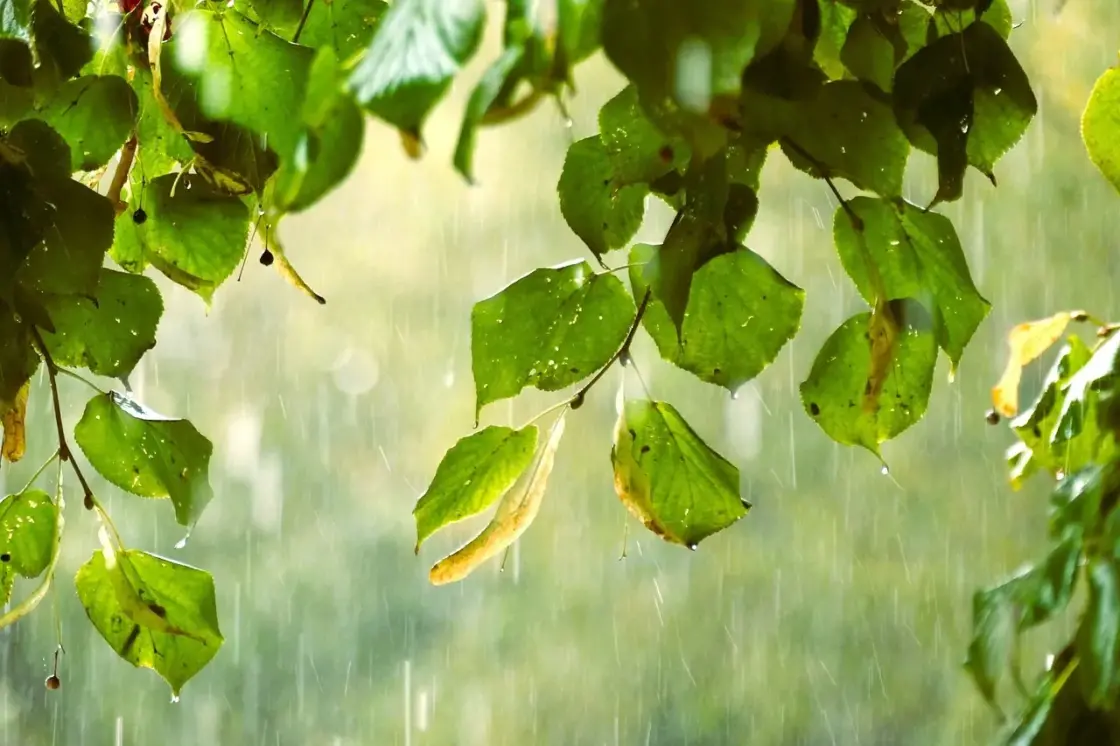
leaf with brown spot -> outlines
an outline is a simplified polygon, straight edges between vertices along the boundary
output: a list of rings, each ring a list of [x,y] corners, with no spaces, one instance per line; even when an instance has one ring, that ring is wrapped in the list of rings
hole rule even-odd
[[[30,387],[30,380],[22,385],[17,393],[12,407],[2,415],[3,441],[0,450],[3,458],[13,463],[20,461],[24,456],[26,448],[26,412]]]

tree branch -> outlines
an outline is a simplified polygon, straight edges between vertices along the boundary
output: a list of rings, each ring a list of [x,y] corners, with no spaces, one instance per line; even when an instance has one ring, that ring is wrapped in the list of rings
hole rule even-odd
[[[121,201],[120,196],[131,169],[135,156],[138,144],[135,132],[121,148],[120,157],[113,176],[107,195],[114,208],[117,215],[122,214],[127,208],[127,204]]]
[[[62,416],[57,380],[58,368],[47,348],[38,329],[33,325],[29,325],[30,331],[36,346],[46,365],[52,395],[59,447],[58,448],[59,460],[69,462],[83,490],[83,501],[87,510],[92,510],[95,504],[93,492],[76,462],[73,458],[66,437]]]
[[[863,228],[863,222],[840,193],[829,175],[827,167],[789,137],[785,137],[781,140],[793,150],[807,160],[820,172],[821,176],[835,196],[851,221],[856,230],[862,232]]]

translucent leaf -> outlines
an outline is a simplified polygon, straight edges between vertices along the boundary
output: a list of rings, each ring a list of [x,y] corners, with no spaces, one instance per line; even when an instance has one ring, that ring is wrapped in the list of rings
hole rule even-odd
[[[686,166],[690,159],[690,151],[687,143],[681,138],[665,134],[649,119],[640,105],[637,91],[632,85],[625,88],[601,108],[599,116],[600,139],[608,154],[613,170],[613,178],[616,184],[630,184],[653,181],[672,170]]]
[[[429,572],[429,580],[434,585],[441,585],[462,580],[482,564],[496,556],[511,545],[527,530],[539,512],[554,463],[555,456],[564,432],[567,410],[563,411],[551,428],[548,439],[541,448],[533,464],[522,476],[517,485],[503,496],[492,519],[479,535],[455,552],[436,563]]]
[[[482,512],[511,488],[519,476],[528,468],[537,445],[538,431],[534,425],[518,430],[506,427],[490,426],[458,441],[444,456],[429,487],[418,501],[413,511],[417,527],[416,552],[425,539],[441,528]]]
[[[72,171],[90,171],[107,164],[131,133],[137,108],[137,98],[131,87],[120,76],[87,76],[67,82],[58,89],[40,113],[41,117],[66,140],[70,147]]]
[[[485,4],[480,0],[399,0],[392,4],[382,20],[365,54],[350,77],[350,86],[359,104],[369,112],[410,135],[419,137],[424,122],[432,109],[445,93],[459,70],[474,54],[481,40],[485,19]]]
[[[94,298],[74,295],[50,297],[45,303],[57,332],[42,334],[56,364],[72,367],[85,367],[95,374],[108,377],[122,377],[130,373],[144,354],[156,344],[156,330],[163,311],[163,302],[155,283],[146,277],[104,269]]]
[[[249,209],[241,200],[211,188],[199,175],[169,174],[148,182],[141,201],[146,218],[141,222],[134,213],[127,222],[118,219],[118,242],[132,240],[142,248],[143,256],[171,279],[196,293],[208,302],[216,288],[233,273],[243,257],[249,231]]]
[[[569,147],[558,184],[561,213],[570,227],[584,242],[596,257],[600,257],[612,250],[625,246],[638,230],[643,219],[648,188],[643,184],[630,184],[619,179],[609,154],[600,137],[594,136],[575,142]]]
[[[965,170],[969,164],[993,180],[993,166],[1022,136],[1037,110],[1037,103],[1026,75],[1008,45],[988,23],[974,23],[961,33],[942,37],[920,51],[901,66],[896,73],[894,107],[898,121],[914,146],[938,157],[939,187],[934,202],[951,201],[961,197]]]
[[[135,495],[152,498],[170,498],[175,510],[177,522],[191,528],[212,496],[208,473],[213,446],[189,421],[164,417],[115,392],[96,396],[89,401],[74,431],[76,441],[96,470],[111,483]]]
[[[75,581],[78,596],[92,624],[118,655],[135,666],[153,669],[169,684],[175,697],[181,692],[183,685],[201,671],[217,653],[224,641],[218,623],[213,579],[207,572],[138,550],[114,551],[108,546],[97,552],[78,570]],[[140,614],[137,606],[150,613]]]
[[[898,435],[922,418],[928,404],[937,352],[937,344],[923,309],[917,303],[909,302],[902,306],[899,331],[886,375],[881,384],[875,408],[866,406],[865,399],[872,372],[872,355],[868,337],[872,314],[859,314],[847,320],[827,340],[818,354],[807,379],[800,387],[801,400],[807,412],[831,438],[841,443],[862,446],[878,456],[881,443]]]
[[[931,310],[937,343],[947,353],[955,369],[967,344],[990,309],[990,304],[975,287],[960,243],[951,221],[943,215],[924,211],[902,200],[892,202],[857,196],[848,205],[862,222],[862,231],[856,229],[846,211],[840,207],[834,214],[833,230],[836,247],[844,267],[867,302],[874,305],[878,295],[873,278],[877,274],[887,299],[916,298]]]
[[[57,531],[58,508],[44,491],[33,489],[5,497],[0,503],[0,599],[5,605],[10,599],[14,577],[35,578],[45,571],[49,563]]]
[[[722,386],[733,392],[768,366],[799,328],[805,292],[787,280],[758,255],[745,248],[715,257],[694,274],[680,340],[661,302],[651,299],[643,317],[643,325],[654,340],[662,357],[707,382]],[[646,292],[640,269],[659,249],[646,245],[635,245],[630,254],[630,280],[637,298]]]
[[[1008,335],[1009,359],[1004,372],[996,386],[992,390],[992,397],[995,410],[1005,417],[1014,417],[1018,412],[1018,393],[1022,370],[1028,364],[1043,354],[1062,337],[1071,317],[1070,312],[1061,312],[1044,319],[1021,323],[1015,326]]]
[[[667,541],[694,548],[705,538],[730,526],[746,514],[751,506],[739,496],[739,470],[709,447],[669,403],[645,400],[626,401],[617,424],[612,452],[616,492],[627,509],[651,531]]]
[[[1101,425],[1097,415],[1111,413],[1102,411],[1100,405],[1106,399],[1110,407],[1115,405],[1117,390],[1117,372],[1120,361],[1120,334],[1113,334],[1095,349],[1089,361],[1070,377],[1063,389],[1064,397],[1050,441],[1051,446],[1060,447],[1084,435],[1095,446],[1100,439]],[[1111,418],[1106,416],[1106,426]]]
[[[1114,187],[1120,192],[1120,69],[1114,68],[1108,70],[1096,81],[1082,117],[1081,130],[1090,158]]]
[[[557,391],[586,378],[610,361],[623,342],[634,315],[634,306],[621,281],[612,274],[595,274],[587,262],[573,262],[559,267],[538,269],[516,281],[492,297],[476,303],[472,312],[472,363],[476,392],[476,411],[480,412],[486,404],[516,395],[527,385],[545,391]]]

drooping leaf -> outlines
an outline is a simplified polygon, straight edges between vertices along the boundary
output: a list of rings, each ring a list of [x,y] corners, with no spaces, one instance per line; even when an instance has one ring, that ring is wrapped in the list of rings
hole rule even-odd
[[[453,159],[455,169],[470,183],[474,183],[473,157],[479,128],[488,112],[525,56],[525,49],[519,46],[506,48],[487,70],[473,91],[467,105]]]
[[[675,409],[666,402],[643,400],[626,401],[617,424],[612,452],[616,493],[627,509],[652,532],[665,540],[695,549],[702,540],[732,525],[748,512],[750,505],[739,496],[739,470],[708,446]]]
[[[399,0],[391,5],[381,21],[365,54],[350,77],[350,86],[359,104],[369,112],[411,136],[420,139],[422,127],[428,115],[447,90],[455,74],[474,54],[481,40],[485,19],[485,4],[480,0]]]
[[[364,133],[364,122],[360,111],[351,97],[339,87],[340,64],[330,46],[319,50],[311,66],[306,98],[303,103],[302,114],[304,125],[292,157],[284,161],[275,176],[275,204],[280,210],[294,212],[306,209],[338,185],[351,173],[361,151]]]
[[[45,571],[49,563],[57,531],[58,511],[57,507],[47,494],[40,490],[30,489],[20,493],[6,496],[0,503],[0,602],[7,604],[10,599],[14,579],[16,575],[26,578],[36,578]]]
[[[1064,537],[1053,548],[1042,563],[1035,566],[1027,573],[1019,576],[1016,584],[1017,596],[1015,600],[1020,609],[1019,630],[1025,630],[1048,621],[1067,607],[1075,588],[1082,555],[1083,543],[1079,527],[1065,533]]]
[[[155,345],[157,326],[163,311],[163,302],[155,283],[146,277],[104,269],[94,298],[72,295],[51,297],[45,303],[57,332],[43,334],[44,340],[56,363],[70,367],[85,367],[97,375],[116,378],[129,374],[145,353]]]
[[[111,483],[135,495],[152,498],[171,498],[179,524],[192,527],[213,495],[209,484],[208,469],[213,446],[189,421],[165,417],[116,392],[96,396],[89,401],[74,431],[75,439],[95,469]]]
[[[25,325],[19,322],[9,307],[0,302],[0,414],[9,411],[17,402],[20,391],[29,380],[39,365],[40,359],[33,346],[31,336]]]
[[[0,414],[0,424],[2,424],[3,436],[0,452],[3,458],[12,463],[20,461],[26,453],[26,413],[30,387],[30,382],[26,382],[19,390],[9,409]]]
[[[951,201],[961,197],[965,170],[970,164],[991,179],[994,165],[1022,136],[1037,110],[1037,103],[1026,75],[1007,44],[995,29],[987,23],[974,23],[960,33],[942,37],[918,52],[897,70],[894,86],[894,108],[898,121],[914,146],[938,157],[939,187],[934,202]]]
[[[1008,335],[1009,358],[1005,370],[996,386],[992,390],[992,398],[995,410],[1005,417],[1014,417],[1018,412],[1018,392],[1022,369],[1031,362],[1046,352],[1053,344],[1059,340],[1067,327],[1071,317],[1070,312],[1060,312],[1049,317],[1016,325]]]
[[[518,430],[506,427],[491,426],[458,441],[444,456],[429,487],[418,501],[413,511],[417,526],[416,552],[424,540],[443,527],[480,513],[508,491],[530,464],[537,444],[538,430],[534,425]]]
[[[143,191],[142,204],[147,218],[140,223],[134,217],[117,221],[118,241],[135,241],[142,249],[144,257],[171,279],[196,293],[208,302],[219,285],[229,277],[242,259],[249,233],[250,214],[246,205],[237,198],[211,188],[200,176],[188,174],[167,174],[150,181]]]
[[[643,325],[657,344],[662,357],[703,380],[735,391],[744,383],[755,377],[774,360],[780,350],[798,331],[804,302],[804,291],[787,280],[758,255],[745,247],[714,257],[694,274],[680,340],[660,300],[651,300],[643,317]],[[648,262],[658,249],[648,245],[636,245],[630,252],[630,279],[636,298],[644,294],[641,266]]]
[[[857,314],[843,323],[828,339],[818,354],[807,379],[800,386],[801,400],[807,412],[830,437],[841,443],[862,446],[878,456],[881,443],[898,435],[922,418],[928,404],[937,352],[937,343],[926,313],[916,302],[901,304],[899,329],[886,377],[880,382],[876,408],[869,410],[864,404],[872,372],[872,352],[868,337],[872,318],[870,313]]]
[[[167,682],[177,697],[183,686],[209,663],[224,642],[217,618],[214,584],[210,574],[196,568],[137,550],[112,551],[108,546],[94,554],[78,571],[75,580],[78,596],[92,624],[118,655],[135,666],[153,669]]]
[[[904,201],[891,202],[858,196],[847,204],[862,222],[862,230],[857,230],[846,210],[839,208],[834,215],[834,236],[837,249],[845,269],[852,278],[864,299],[873,305],[877,299],[873,272],[880,278],[887,299],[916,298],[931,310],[937,343],[947,353],[954,368],[959,362],[965,347],[990,309],[990,304],[979,292],[973,283],[961,245],[951,221],[942,215],[924,211]]]
[[[1017,621],[1014,609],[1014,580],[999,586],[974,592],[972,603],[973,635],[969,645],[965,666],[986,701],[994,705],[996,700],[996,686],[1008,664],[1013,636],[1017,634]]]
[[[49,227],[44,231],[43,241],[30,252],[17,275],[17,280],[23,288],[40,293],[93,295],[96,289],[105,255],[113,243],[114,229],[114,210],[109,200],[83,184],[68,178],[40,180],[38,189],[54,208]]]
[[[565,159],[558,186],[561,213],[570,227],[584,242],[596,257],[600,258],[610,251],[625,246],[638,230],[643,219],[648,188],[643,184],[628,183],[620,180],[607,150],[599,136],[593,136],[575,142],[570,146]]]
[[[517,485],[507,492],[500,502],[492,519],[479,535],[455,552],[436,563],[429,572],[429,582],[434,585],[441,585],[462,580],[475,569],[510,546],[527,530],[539,512],[554,463],[555,456],[564,432],[567,410],[565,409],[552,426],[548,438],[539,451],[532,465],[522,476]]]
[[[588,377],[610,361],[624,340],[634,315],[634,306],[621,281],[612,274],[595,274],[587,262],[579,261],[553,268],[540,268],[516,281],[492,297],[476,303],[472,312],[472,363],[476,392],[476,412],[480,412],[486,404],[516,395],[527,385],[545,391],[557,391]]]
[[[1117,398],[1117,372],[1120,368],[1120,334],[1114,334],[1095,348],[1088,362],[1072,375],[1063,389],[1064,398],[1060,406],[1056,423],[1050,437],[1050,446],[1059,449],[1085,435],[1096,456],[1102,455],[1096,448],[1106,449],[1106,453],[1115,448],[1115,441],[1111,439],[1106,443],[1101,442],[1102,425],[1110,425],[1113,420]]]
[[[41,118],[63,137],[70,147],[72,171],[90,171],[107,164],[132,131],[138,106],[136,94],[123,78],[113,75],[85,76],[65,83],[56,92],[40,113]]]
[[[1115,562],[1111,559],[1090,559],[1086,573],[1089,588],[1087,607],[1077,635],[1077,647],[1080,663],[1078,675],[1086,698],[1092,706],[1110,709],[1114,707],[1120,682],[1118,667],[1120,660],[1120,582]]]
[[[1115,67],[1106,71],[1095,83],[1081,120],[1081,133],[1090,158],[1111,184],[1120,192],[1120,68]]]

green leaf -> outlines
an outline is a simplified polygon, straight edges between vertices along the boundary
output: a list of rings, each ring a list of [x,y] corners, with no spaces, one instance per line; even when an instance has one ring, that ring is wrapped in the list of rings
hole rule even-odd
[[[166,45],[162,53],[164,67],[194,82],[199,92],[197,100],[201,114],[209,119],[232,122],[266,137],[268,147],[283,159],[297,150],[302,126],[301,118],[292,114],[300,111],[306,91],[313,53],[310,49],[292,44],[259,26],[235,11],[227,9],[220,13],[207,10],[193,10],[179,17],[174,39]]]
[[[365,54],[350,77],[350,86],[360,105],[368,111],[402,131],[419,138],[426,117],[448,89],[453,78],[479,47],[485,22],[485,4],[480,0],[396,0],[385,14]]]
[[[155,346],[157,326],[163,311],[163,302],[155,283],[146,277],[103,269],[94,299],[75,295],[53,296],[44,303],[56,328],[56,333],[43,333],[44,340],[57,364],[72,367],[85,367],[95,374],[108,377],[126,377],[148,350]]]
[[[0,503],[0,602],[6,605],[10,599],[15,576],[19,575],[25,578],[36,578],[45,571],[49,564],[58,529],[58,508],[46,493],[40,490],[30,489],[20,493],[6,496]]]
[[[527,385],[543,391],[558,391],[587,377],[609,362],[622,344],[633,319],[634,306],[621,281],[612,274],[595,274],[587,261],[578,261],[552,268],[540,268],[514,282],[492,297],[476,303],[472,312],[472,365],[476,390],[476,414],[488,403],[515,396]]]
[[[813,50],[813,60],[830,79],[839,79],[844,77],[845,67],[841,59],[842,51],[851,26],[858,15],[854,10],[834,0],[819,0],[821,30]]]
[[[739,496],[739,470],[709,447],[669,403],[645,400],[626,401],[617,425],[612,456],[617,494],[626,507],[652,532],[669,542],[681,544],[693,549],[705,538],[732,525],[749,511],[750,505]]]
[[[778,117],[778,126],[783,136],[782,143],[783,150],[794,166],[819,179],[825,176],[845,178],[859,188],[890,197],[900,195],[909,146],[889,106],[881,101],[857,81],[834,81],[820,87],[814,97],[763,114]]]
[[[940,8],[932,15],[937,35],[942,36],[959,32],[968,26],[976,22],[976,10],[972,8],[953,10]],[[1010,8],[1005,0],[996,0],[987,4],[987,9],[982,11],[980,17],[983,22],[993,27],[1002,38],[1007,39],[1013,28],[1013,20]]]
[[[767,53],[780,42],[790,25],[794,12],[795,0],[772,0],[760,3],[753,0],[695,0],[686,4],[670,0],[605,0],[602,19],[602,43],[608,59],[639,88],[654,96],[671,96],[691,111],[706,112],[711,98],[737,95],[740,89],[742,71],[753,60]]]
[[[308,208],[343,181],[352,171],[361,151],[365,126],[361,112],[351,97],[339,87],[340,65],[331,47],[323,47],[315,57],[310,72],[307,95],[302,108],[304,128],[292,158],[284,161],[275,176],[275,203],[283,211],[297,212]]]
[[[1081,119],[1081,132],[1091,160],[1115,188],[1120,192],[1120,68],[1112,68],[1107,71],[1096,81]]]
[[[654,340],[662,357],[703,380],[724,387],[733,392],[756,376],[774,360],[780,350],[797,333],[804,303],[804,292],[783,277],[761,257],[748,249],[741,248],[713,258],[694,274],[680,341],[671,320],[660,301],[652,298],[643,317],[643,325]],[[630,252],[630,279],[636,298],[645,292],[640,268],[658,251],[657,246],[637,245]]]
[[[241,200],[213,189],[199,175],[169,174],[150,181],[143,193],[142,202],[147,217],[141,224],[129,215],[118,219],[119,241],[135,240],[142,248],[144,257],[171,279],[196,293],[208,303],[218,285],[230,276],[243,257],[248,236],[250,217],[248,208]]]
[[[137,95],[123,78],[113,75],[100,76],[85,76],[65,83],[56,92],[40,113],[41,117],[67,141],[71,151],[71,171],[91,171],[107,164],[131,133],[138,107]]]
[[[330,47],[334,49],[339,60],[347,63],[368,46],[390,5],[383,0],[333,0],[313,3],[299,40],[300,44],[314,48]]]
[[[849,29],[841,54],[841,59],[845,67],[857,78],[871,83],[888,94],[891,90],[895,68],[898,45],[905,49],[905,42],[902,38],[898,26],[887,22],[879,15],[864,15],[857,18]]]
[[[1037,110],[1037,103],[1026,75],[1007,44],[988,23],[974,23],[961,33],[942,37],[918,52],[898,69],[895,79],[894,109],[899,123],[915,147],[938,156],[939,186],[934,202],[951,201],[961,197],[965,170],[970,164],[991,179],[994,165],[1022,136]]]
[[[30,252],[43,238],[55,219],[55,210],[45,199],[40,184],[32,177],[23,161],[22,154],[12,149],[5,140],[0,139],[0,301],[11,299],[17,272]]]
[[[1087,605],[1077,636],[1077,649],[1080,662],[1078,674],[1084,694],[1091,705],[1098,708],[1112,709],[1115,705],[1120,677],[1118,673],[1118,662],[1120,655],[1120,582],[1115,562],[1111,560],[1090,559],[1086,573],[1089,589]]]
[[[184,685],[209,663],[224,642],[217,618],[214,584],[210,573],[138,550],[110,553],[97,551],[78,571],[75,580],[78,596],[92,624],[118,655],[135,666],[153,669],[168,683],[176,698]],[[128,597],[138,597],[144,606],[165,622],[162,630],[139,623],[132,617],[137,616],[129,607]]]
[[[601,25],[604,0],[557,0],[557,31],[559,52],[563,54],[566,65],[573,65],[582,61],[595,52],[601,45]]]
[[[847,320],[827,340],[818,354],[807,379],[800,387],[801,400],[807,412],[831,438],[841,443],[862,446],[878,456],[880,443],[899,435],[922,417],[928,404],[937,352],[936,338],[923,319],[923,308],[911,301],[904,305],[904,318],[876,407],[870,409],[864,401],[872,371],[872,358],[869,340],[871,313],[858,314]]]
[[[887,299],[917,298],[932,311],[935,333],[940,346],[948,355],[955,370],[967,344],[990,309],[990,303],[979,293],[972,280],[962,248],[951,221],[942,215],[924,211],[905,201],[890,202],[866,197],[856,197],[847,204],[862,222],[862,231],[856,230],[847,212],[841,206],[834,215],[834,235],[836,247],[845,269],[867,302],[873,306],[878,295],[868,263],[873,264]]]
[[[40,80],[50,75],[52,83],[65,81],[76,75],[93,56],[93,45],[90,35],[60,14],[52,0],[35,0],[32,14],[33,40],[40,67]]]
[[[1120,368],[1120,334],[1113,334],[1096,348],[1088,362],[1070,377],[1062,392],[1064,396],[1050,440],[1050,447],[1059,449],[1083,436],[1092,447],[1113,449],[1116,442],[1101,443],[1102,425],[1108,426],[1101,416],[1111,414],[1111,406],[1115,405],[1117,393],[1117,372]],[[1110,408],[1100,406],[1106,401]],[[1099,456],[1099,451],[1092,455]]]
[[[1082,554],[1082,538],[1080,530],[1070,530],[1050,552],[1042,564],[1035,566],[1027,573],[1018,577],[1016,585],[1016,601],[1020,609],[1019,630],[1025,630],[1046,622],[1068,606],[1074,590]]]
[[[9,131],[6,138],[7,145],[20,151],[31,174],[38,179],[62,179],[69,180],[72,172],[70,147],[61,135],[40,119],[27,119],[18,122]]]
[[[1015,580],[1002,585],[974,592],[972,603],[973,635],[969,645],[965,667],[972,677],[985,700],[994,705],[996,686],[1008,663],[1012,639],[1018,633],[1013,605]]]
[[[638,230],[643,219],[648,188],[643,184],[630,184],[619,179],[607,150],[599,136],[593,136],[573,143],[567,153],[558,185],[561,212],[569,226],[584,242],[598,259],[610,251],[625,246]]]
[[[520,46],[506,48],[499,57],[487,70],[471,94],[464,117],[454,155],[454,167],[469,183],[474,183],[473,166],[473,157],[476,144],[478,128],[482,125],[485,116],[506,86],[508,81],[522,62],[525,54],[524,48]]]
[[[443,527],[475,515],[483,511],[509,490],[532,461],[538,438],[538,429],[531,425],[517,431],[509,427],[490,426],[460,440],[445,454],[428,489],[420,498],[413,511],[417,527],[416,552],[427,538]]]
[[[40,359],[33,346],[31,336],[25,325],[19,322],[9,307],[0,301],[0,414],[6,413],[11,409],[19,391],[29,380],[39,365]]]
[[[0,79],[16,86],[26,87],[32,85],[32,75],[33,61],[30,47],[31,37],[31,7],[28,0],[0,0]]]
[[[116,392],[96,396],[89,401],[74,431],[75,438],[92,465],[109,482],[135,495],[152,498],[170,498],[175,510],[177,522],[191,528],[213,495],[208,478],[208,467],[213,448],[211,442],[201,435],[189,421],[165,417]]]
[[[187,139],[169,123],[154,95],[152,72],[148,67],[141,65],[136,67],[134,75],[130,83],[137,97],[138,105],[136,120],[136,134],[139,147],[137,161],[143,165],[144,177],[149,180],[172,172],[176,163],[188,163],[195,155]]]
[[[625,88],[601,108],[599,115],[600,138],[610,160],[613,171],[613,179],[616,184],[633,184],[653,181],[673,170],[687,166],[691,156],[688,144],[682,138],[665,134],[647,117],[639,102],[637,90],[631,85]]]
[[[44,240],[29,253],[17,276],[17,280],[22,287],[40,293],[73,294],[93,295],[97,285],[105,255],[113,242],[114,216],[113,206],[107,198],[68,176],[40,182],[40,191],[55,209],[53,222],[44,234]]]

